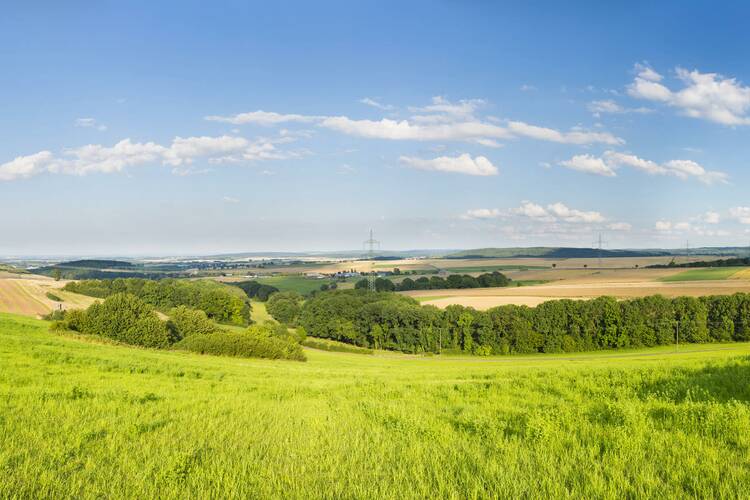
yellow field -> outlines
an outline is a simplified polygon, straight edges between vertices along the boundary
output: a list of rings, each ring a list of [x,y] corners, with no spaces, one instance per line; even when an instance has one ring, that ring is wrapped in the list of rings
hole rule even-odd
[[[730,277],[730,279],[746,279],[750,280],[750,268],[739,271]]]
[[[67,309],[86,308],[97,299],[60,290],[65,283],[64,281],[57,282],[52,279],[39,276],[27,276],[4,274],[0,278],[0,312],[15,313],[34,317],[46,314],[57,308]],[[63,300],[61,302],[54,301],[46,296],[49,291]]]
[[[535,306],[545,301],[565,298],[570,299],[590,299],[605,295],[623,299],[659,294],[669,297],[686,296],[724,295],[739,292],[750,293],[750,274],[747,270],[737,274],[726,280],[716,280],[665,282],[657,280],[685,271],[685,269],[603,269],[599,270],[585,269],[550,269],[513,272],[506,272],[514,281],[527,280],[546,280],[550,283],[533,286],[475,289],[431,290],[403,292],[414,297],[431,297],[421,303],[444,307],[453,304],[458,304],[483,309],[509,304]]]

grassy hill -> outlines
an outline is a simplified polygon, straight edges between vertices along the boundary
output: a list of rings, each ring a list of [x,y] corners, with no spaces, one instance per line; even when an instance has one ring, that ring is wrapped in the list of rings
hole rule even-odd
[[[79,337],[59,336],[48,331],[46,322],[0,314],[0,486],[0,498],[90,498],[116,495],[125,498],[363,498],[386,497],[414,498],[517,497],[739,497],[750,482],[747,451],[750,446],[750,344],[698,345],[633,352],[503,358],[419,357],[350,354],[308,350],[308,363],[223,358],[125,347]]]

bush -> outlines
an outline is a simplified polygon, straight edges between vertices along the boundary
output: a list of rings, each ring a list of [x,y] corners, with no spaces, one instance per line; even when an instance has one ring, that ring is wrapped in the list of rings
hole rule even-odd
[[[46,297],[53,301],[58,302],[63,302],[63,299],[56,295],[51,292],[46,292]]]
[[[341,352],[361,354],[373,354],[373,350],[335,341],[309,337],[302,341],[302,345],[307,347],[334,352]]]
[[[115,294],[100,303],[92,304],[85,313],[72,315],[65,320],[70,329],[86,334],[98,335],[128,344],[146,347],[162,348],[167,347],[176,340],[166,323],[160,320],[149,305],[133,295],[127,294]]]
[[[205,312],[183,306],[179,306],[170,311],[170,325],[174,330],[179,338],[185,338],[194,335],[204,335],[218,332],[218,326],[208,318]]]
[[[307,361],[300,345],[294,341],[274,336],[270,330],[262,326],[252,326],[245,332],[225,332],[202,335],[193,335],[183,339],[174,345],[172,349],[183,350],[203,354],[239,357],[255,357],[271,359],[283,359],[299,361]]]
[[[292,325],[296,324],[301,312],[301,305],[303,298],[299,293],[292,291],[290,292],[278,292],[273,294],[267,301],[267,310],[272,317],[281,323]]]

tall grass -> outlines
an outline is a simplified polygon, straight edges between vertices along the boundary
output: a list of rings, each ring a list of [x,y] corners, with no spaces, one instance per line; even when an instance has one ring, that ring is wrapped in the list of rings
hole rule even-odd
[[[0,498],[122,497],[127,498],[322,498],[633,497],[740,497],[750,483],[750,344],[687,346],[676,353],[667,347],[639,352],[478,359],[434,357],[374,356],[308,351],[309,362],[227,359],[103,344],[49,333],[45,322],[0,314]]]

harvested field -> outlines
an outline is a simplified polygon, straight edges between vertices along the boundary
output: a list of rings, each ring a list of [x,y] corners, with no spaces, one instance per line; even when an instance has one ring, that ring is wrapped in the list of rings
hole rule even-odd
[[[668,297],[687,296],[724,295],[740,292],[750,293],[750,280],[733,280],[719,281],[671,282],[646,281],[638,282],[600,282],[578,283],[563,282],[527,287],[413,291],[403,293],[414,297],[429,296],[434,298],[421,303],[445,307],[451,304],[459,304],[481,309],[510,304],[534,306],[546,301],[564,298],[573,299],[589,299],[601,296],[613,296],[621,299],[660,294]]]
[[[57,282],[51,279],[36,276],[30,277],[19,277],[19,274],[12,277],[0,277],[0,312],[6,312],[35,317],[46,314],[57,308],[67,309],[86,308],[97,299],[65,291],[59,289],[65,284],[64,280]],[[57,302],[46,296],[51,291],[61,299],[61,302]]]

